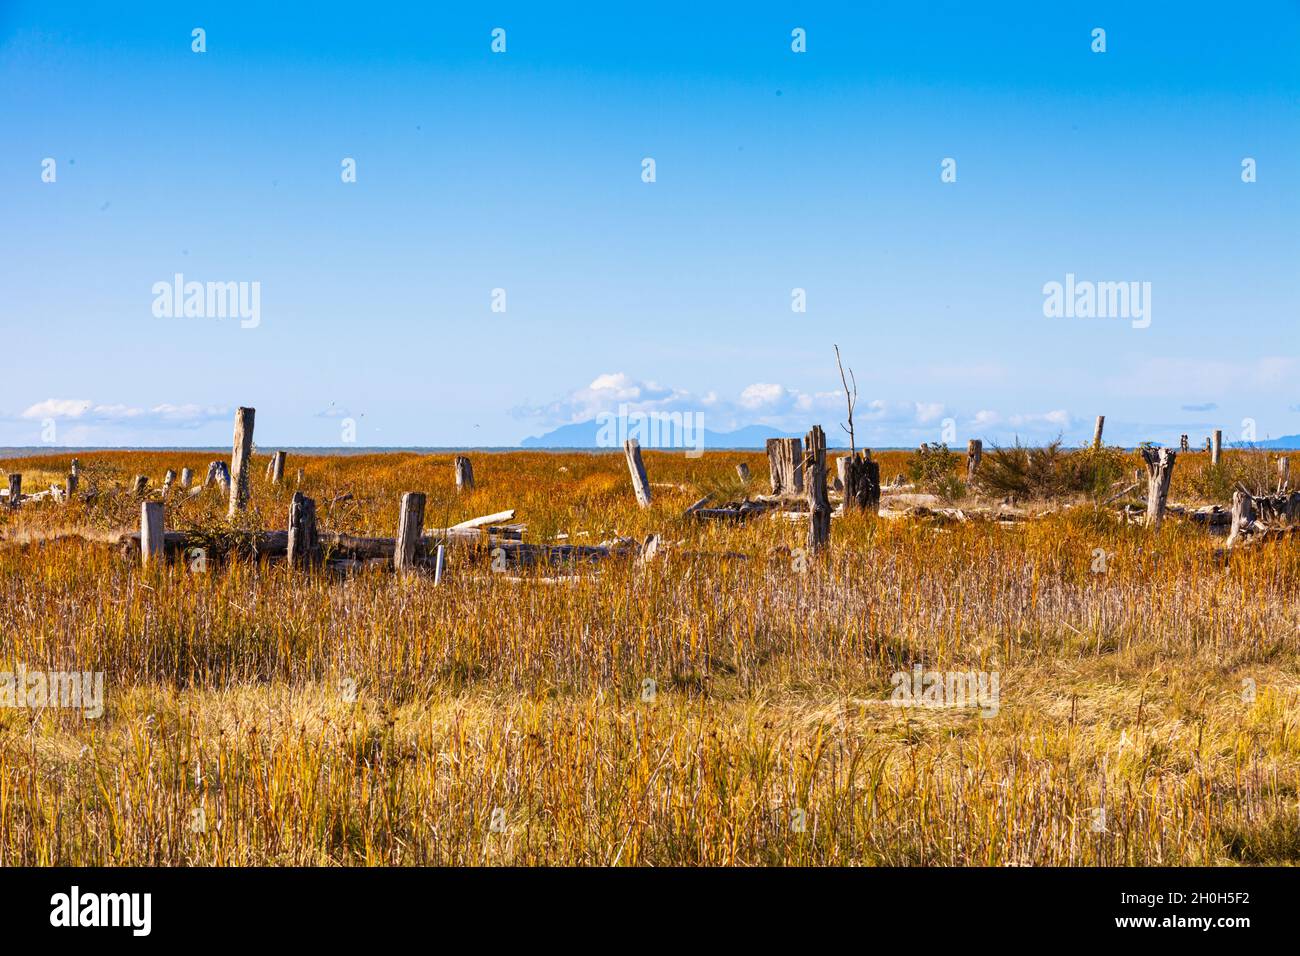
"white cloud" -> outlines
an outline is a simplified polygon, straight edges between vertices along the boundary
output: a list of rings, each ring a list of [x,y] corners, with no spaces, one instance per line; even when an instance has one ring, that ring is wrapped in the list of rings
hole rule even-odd
[[[31,420],[55,419],[90,424],[132,424],[159,427],[194,428],[209,422],[225,418],[230,412],[226,408],[193,404],[162,403],[148,408],[130,406],[122,404],[96,404],[89,400],[51,398],[31,405],[19,414],[19,418]]]

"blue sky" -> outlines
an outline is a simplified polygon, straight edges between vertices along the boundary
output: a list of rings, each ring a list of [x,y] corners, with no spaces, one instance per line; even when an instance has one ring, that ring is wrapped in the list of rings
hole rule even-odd
[[[1300,432],[1300,228],[1300,3],[1259,3],[1243,16],[1206,4],[671,4],[630,7],[500,4],[465,11],[422,5],[105,4],[86,10],[10,0],[0,6],[0,332],[0,444],[215,445],[228,442],[234,405],[255,405],[259,445],[337,445],[350,418],[358,445],[504,445],[611,409],[700,411],[713,432],[760,422],[797,432],[843,419],[833,342],[858,374],[860,439],[881,447],[941,439],[946,419],[955,440],[1082,439],[1103,412],[1113,441],[1198,439],[1218,426],[1233,440],[1251,418],[1261,439]],[[1043,287],[1070,274],[1087,281],[1151,283],[1149,328],[1122,318],[1046,318]],[[260,283],[257,327],[229,317],[156,317],[153,287],[181,272],[187,281]],[[340,180],[344,157],[356,159],[356,183]],[[943,159],[956,159],[957,182],[941,182]],[[206,53],[191,52],[193,28],[206,30]],[[506,53],[491,52],[493,28],[506,30]],[[790,310],[794,288],[806,289],[807,312]],[[794,28],[806,30],[807,52],[791,51]],[[643,158],[655,159],[656,182],[642,182]],[[1244,158],[1255,159],[1257,182],[1242,182]],[[505,289],[506,312],[491,311],[493,289]],[[1096,27],[1106,30],[1106,53],[1091,51]],[[43,159],[55,159],[55,182],[42,182]]]

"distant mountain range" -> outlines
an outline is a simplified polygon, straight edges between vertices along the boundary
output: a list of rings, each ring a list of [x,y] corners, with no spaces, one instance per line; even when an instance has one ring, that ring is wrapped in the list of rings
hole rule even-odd
[[[1285,436],[1275,439],[1257,442],[1254,444],[1258,447],[1277,449],[1300,449],[1300,434]]]
[[[784,432],[774,427],[762,425],[750,425],[730,432],[717,432],[704,428],[703,446],[705,450],[726,449],[764,449],[768,438],[803,438],[802,434]],[[595,420],[561,426],[542,435],[523,439],[519,446],[524,448],[599,448],[597,440],[601,427]],[[827,447],[838,448],[847,447],[847,442],[842,434],[836,436],[827,431]],[[629,437],[636,437],[636,430],[632,429]]]

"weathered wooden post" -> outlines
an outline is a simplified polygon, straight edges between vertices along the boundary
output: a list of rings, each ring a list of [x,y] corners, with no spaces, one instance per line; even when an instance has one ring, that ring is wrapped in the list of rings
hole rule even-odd
[[[1148,527],[1156,528],[1160,526],[1166,509],[1168,493],[1177,453],[1169,448],[1142,448],[1141,453],[1148,472],[1148,488],[1146,522]]]
[[[408,492],[403,494],[401,501],[399,523],[394,552],[394,569],[400,572],[410,571],[415,565],[416,550],[421,537],[426,499],[425,494],[417,492]]]
[[[832,482],[833,489],[842,492],[846,491],[848,484],[848,478],[847,474],[852,460],[852,455],[842,455],[836,457],[836,474]]]
[[[1213,432],[1211,448],[1211,466],[1218,467],[1221,461],[1222,443],[1222,430],[1217,429]]]
[[[141,529],[140,534],[142,563],[147,566],[155,561],[162,561],[165,555],[164,506],[163,502],[146,502],[141,503]]]
[[[300,491],[296,491],[292,497],[289,512],[288,551],[288,561],[291,567],[311,567],[316,561],[319,549],[318,542],[315,502]]]
[[[217,475],[219,462],[214,460],[209,463],[203,486],[204,490],[210,487],[217,482]]]
[[[304,470],[302,467],[298,467],[296,473],[296,486],[302,486],[304,479]]]
[[[454,457],[453,465],[456,487],[458,492],[473,490],[475,486],[472,466],[468,456],[458,455]]]
[[[853,511],[862,511],[878,516],[881,491],[879,463],[872,458],[869,450],[864,449],[855,456],[849,456],[844,462],[844,494],[842,510],[846,512]]]
[[[188,491],[192,485],[193,479],[193,473],[191,469],[187,467],[183,467],[180,474],[180,486],[182,491]]]
[[[978,439],[969,439],[968,446],[966,464],[966,476],[968,485],[973,482],[982,459],[982,440]]]
[[[1102,445],[1102,439],[1105,419],[1105,415],[1098,415],[1096,419],[1093,442],[1092,446],[1094,450],[1099,450]]]
[[[794,495],[804,492],[804,458],[800,438],[774,438],[767,440],[766,447],[769,465],[772,495]]]
[[[828,545],[830,533],[831,513],[826,484],[826,447],[824,431],[815,424],[805,437],[804,473],[809,513],[808,547],[810,552],[816,553]]]
[[[228,466],[224,461],[216,461],[215,481],[219,488],[220,492],[223,496],[230,496],[232,487],[231,478]]]
[[[79,459],[73,458],[71,461],[70,472],[75,476],[79,477]]]
[[[146,495],[148,486],[148,479],[146,475],[141,474],[135,476],[133,484],[133,494],[137,497],[143,497]]]
[[[287,455],[285,451],[277,451],[272,460],[271,484],[278,485],[283,482],[284,472]]]
[[[638,439],[627,439],[624,444],[625,455],[637,501],[642,508],[649,507],[653,498],[642,458]]]
[[[20,504],[22,496],[21,489],[22,481],[22,477],[21,473],[12,473],[8,475],[8,486],[9,492],[8,507],[12,509],[17,509]]]
[[[1284,455],[1278,458],[1279,492],[1285,491],[1289,486],[1289,457]]]
[[[255,408],[239,407],[235,413],[230,482],[229,516],[233,517],[236,513],[245,509],[249,498],[249,488],[250,484],[248,470],[251,463]]]
[[[437,585],[441,584],[442,579],[445,567],[445,551],[444,544],[438,543],[436,550],[434,572],[434,584]]]
[[[70,471],[66,477],[65,482],[65,502],[69,504],[77,491],[79,480],[78,475],[76,471]]]
[[[1241,534],[1249,529],[1256,517],[1254,501],[1252,496],[1240,490],[1235,490],[1233,494],[1231,513],[1231,529],[1226,545],[1231,548],[1236,542]]]
[[[1180,437],[1180,452],[1186,453],[1190,451],[1189,436],[1183,433]]]
[[[162,491],[164,499],[168,496],[174,483],[176,478],[176,474],[174,470],[169,468],[165,473],[163,481]]]
[[[749,467],[747,463],[741,462],[736,465],[736,471],[740,479],[743,484],[748,484],[751,476]]]

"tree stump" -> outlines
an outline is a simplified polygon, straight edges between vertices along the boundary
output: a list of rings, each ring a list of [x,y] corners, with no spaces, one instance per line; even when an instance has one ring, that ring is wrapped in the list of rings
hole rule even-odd
[[[645,508],[651,504],[652,496],[642,457],[638,439],[627,439],[624,444],[624,450],[635,494],[640,507]]]
[[[982,440],[978,439],[969,439],[968,446],[966,464],[966,476],[968,485],[973,483],[980,464],[982,460]]]
[[[1252,496],[1236,489],[1233,494],[1231,513],[1231,530],[1226,543],[1226,547],[1232,547],[1238,540],[1241,534],[1248,532],[1255,520],[1256,516],[1255,502]]]
[[[193,473],[191,469],[187,467],[183,467],[180,473],[180,486],[182,491],[188,491],[192,484],[193,478]]]
[[[8,507],[12,509],[17,509],[20,504],[22,496],[21,489],[22,481],[22,477],[21,473],[13,473],[8,475],[8,486],[9,492],[8,503]]]
[[[146,496],[148,485],[148,479],[146,475],[136,475],[133,484],[133,495],[140,498]]]
[[[1147,469],[1148,477],[1148,489],[1146,519],[1146,526],[1154,528],[1158,528],[1162,522],[1166,508],[1169,488],[1177,453],[1169,448],[1142,448],[1141,454]]]
[[[462,492],[474,489],[475,485],[472,467],[469,457],[459,455],[454,458],[453,464],[456,488],[458,492]]]
[[[826,454],[826,440],[822,428],[816,425],[806,434],[803,468],[805,475],[806,492],[809,509],[808,550],[812,553],[820,552],[828,545],[830,534],[831,510],[827,493]]]
[[[742,462],[736,465],[736,471],[742,483],[748,484],[750,477],[750,470],[747,463]]]
[[[769,463],[771,487],[773,495],[800,495],[804,489],[804,459],[800,438],[774,438],[767,440],[766,447]]]
[[[229,503],[228,515],[232,517],[237,513],[246,509],[250,493],[250,482],[249,467],[251,463],[255,412],[254,408],[240,407],[235,414],[230,480]]]
[[[880,465],[872,458],[869,450],[864,449],[855,456],[844,459],[844,491],[843,508],[844,512],[857,511],[878,515],[881,494]]]
[[[162,490],[165,499],[170,492],[176,478],[176,472],[172,469],[167,469],[164,476]]]
[[[78,473],[75,471],[70,471],[65,479],[65,503],[70,503],[77,490],[79,481]]]
[[[401,501],[399,522],[394,553],[394,569],[400,572],[405,572],[414,568],[416,551],[422,533],[426,496],[418,492],[408,492],[403,494]]]
[[[291,500],[289,515],[288,546],[288,561],[290,566],[306,568],[315,565],[319,556],[319,540],[317,527],[315,501],[296,490]]]

